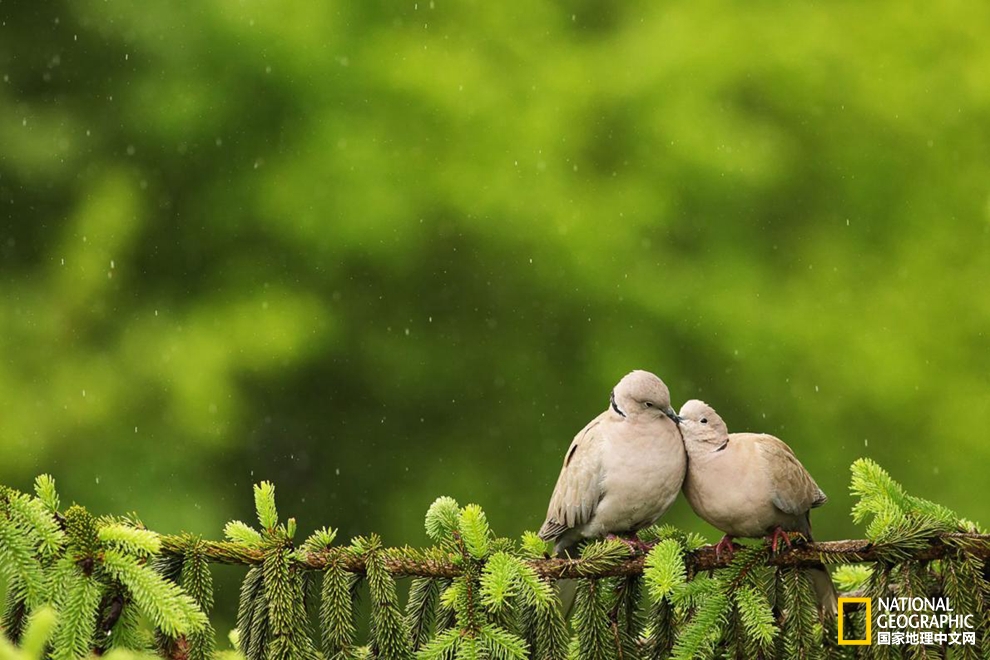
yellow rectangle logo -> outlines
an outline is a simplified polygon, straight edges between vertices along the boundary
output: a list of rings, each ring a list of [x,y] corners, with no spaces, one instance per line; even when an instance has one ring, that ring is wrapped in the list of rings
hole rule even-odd
[[[872,641],[872,599],[868,597],[840,597],[838,600],[838,645],[871,645]],[[866,624],[865,639],[857,640],[848,640],[844,638],[843,623],[844,625],[844,615],[843,608],[846,603],[861,603],[865,604],[866,615],[865,618]]]

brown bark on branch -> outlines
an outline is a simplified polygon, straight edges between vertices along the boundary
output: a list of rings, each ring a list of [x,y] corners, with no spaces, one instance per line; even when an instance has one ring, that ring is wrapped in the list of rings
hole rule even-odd
[[[865,540],[839,540],[797,545],[768,558],[767,565],[774,566],[809,567],[822,564],[871,562],[876,561],[926,561],[957,557],[963,553],[983,559],[990,559],[990,535],[960,533],[919,540],[907,546],[903,544],[891,546],[873,544]],[[581,559],[560,559],[552,558],[529,561],[530,566],[542,577],[563,578],[631,576],[643,573],[645,556],[638,555],[597,573],[590,570]],[[461,574],[463,568],[455,562],[436,559],[403,557],[399,551],[385,550],[387,571],[397,577],[434,577],[453,578]],[[240,565],[262,564],[265,552],[229,542],[196,541],[196,547],[213,563]],[[324,568],[332,556],[339,556],[346,571],[363,574],[366,570],[364,557],[352,552],[345,547],[335,547],[322,552],[310,553],[296,562],[299,568],[317,570]],[[705,546],[687,555],[688,570],[695,572],[727,567],[730,562],[727,558],[718,559],[713,546]],[[163,552],[181,556],[191,544],[187,536],[163,536]]]

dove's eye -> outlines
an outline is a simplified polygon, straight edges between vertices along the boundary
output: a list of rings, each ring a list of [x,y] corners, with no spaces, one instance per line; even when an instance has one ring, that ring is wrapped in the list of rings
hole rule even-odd
[[[699,421],[703,424],[707,424],[708,421],[707,418],[703,418]]]
[[[653,403],[647,401],[643,404],[648,408],[649,408],[653,407]]]

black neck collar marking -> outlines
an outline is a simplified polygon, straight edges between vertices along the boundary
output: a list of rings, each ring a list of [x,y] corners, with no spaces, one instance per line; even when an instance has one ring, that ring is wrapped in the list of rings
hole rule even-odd
[[[617,413],[625,419],[626,415],[617,405],[615,400],[614,389],[610,395],[610,404],[612,409]]]
[[[725,449],[729,443],[729,439],[727,438],[724,443],[714,450],[714,452],[719,452]]]

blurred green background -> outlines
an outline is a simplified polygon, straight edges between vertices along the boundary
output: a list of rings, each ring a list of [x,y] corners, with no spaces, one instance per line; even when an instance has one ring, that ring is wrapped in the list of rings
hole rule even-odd
[[[282,513],[298,516],[302,533],[329,523],[345,537],[377,530],[389,544],[426,543],[421,516],[438,494],[484,505],[496,531],[508,536],[539,527],[566,448],[575,432],[606,406],[612,384],[633,367],[651,369],[666,379],[676,404],[702,397],[722,412],[732,430],[769,431],[788,441],[832,500],[813,517],[820,539],[859,536],[849,519],[848,466],[858,456],[872,456],[914,492],[988,524],[990,501],[985,484],[990,420],[990,4],[827,3],[392,2],[5,0],[0,15],[0,482],[25,489],[38,472],[54,474],[65,502],[80,501],[99,513],[137,511],[152,529],[218,535],[226,519],[251,517],[251,483],[275,480]],[[678,501],[669,521],[718,537]],[[236,594],[230,585],[219,608],[231,614]]]

